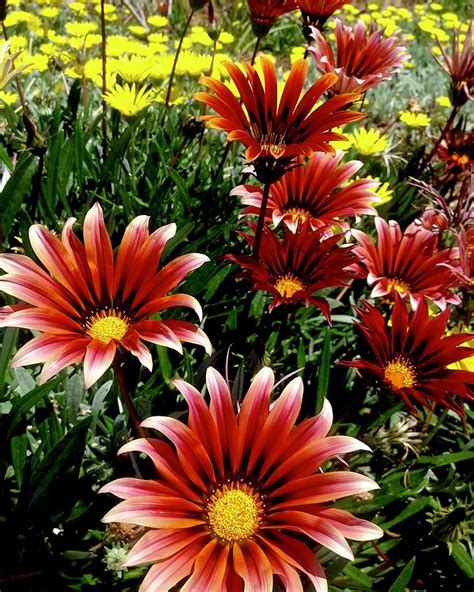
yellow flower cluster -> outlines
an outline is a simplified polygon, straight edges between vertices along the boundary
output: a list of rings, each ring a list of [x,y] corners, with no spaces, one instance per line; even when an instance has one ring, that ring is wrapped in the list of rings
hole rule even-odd
[[[69,79],[79,79],[102,90],[101,36],[98,16],[101,9],[100,0],[79,0],[65,3],[60,0],[11,0],[5,24],[11,41],[10,46],[12,52],[17,52],[15,66],[24,74],[63,70],[65,85]],[[105,16],[108,26],[107,49],[107,87],[111,89],[110,104],[121,110],[124,115],[130,116],[130,98],[133,94],[132,89],[136,91],[135,105],[144,105],[147,92],[141,93],[139,86],[154,87],[153,98],[163,101],[163,90],[172,68],[176,44],[169,35],[171,29],[167,17],[152,14],[143,24],[132,23],[124,27],[122,23],[129,15],[128,8],[117,6],[109,1],[105,5]],[[183,41],[183,48],[176,69],[177,78],[175,91],[172,95],[172,103],[181,102],[184,93],[179,91],[188,81],[210,73],[211,67],[218,68],[223,59],[230,59],[224,50],[234,43],[234,36],[223,31],[215,39],[203,26],[192,26]],[[10,95],[0,98],[0,102],[10,100]],[[123,100],[117,102],[113,98],[122,96]]]

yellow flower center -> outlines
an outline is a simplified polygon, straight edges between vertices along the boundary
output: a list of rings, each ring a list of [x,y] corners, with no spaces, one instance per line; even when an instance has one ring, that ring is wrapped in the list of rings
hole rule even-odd
[[[468,163],[469,159],[468,155],[464,154],[459,154],[455,152],[451,157],[453,161],[458,163],[460,165],[464,165]]]
[[[263,504],[259,493],[246,483],[233,482],[215,490],[209,498],[206,505],[208,523],[213,533],[223,541],[229,543],[248,540],[256,531],[260,524],[263,511]]]
[[[416,381],[416,373],[414,367],[409,361],[399,355],[398,357],[392,360],[386,365],[384,375],[385,380],[390,383],[390,384],[394,389],[409,388],[415,385]]]
[[[121,340],[128,331],[130,324],[129,318],[123,313],[114,309],[100,311],[88,318],[86,325],[86,333],[92,338],[100,341],[106,345],[112,340]]]
[[[303,224],[304,224],[306,220],[309,215],[308,211],[302,208],[294,207],[288,209],[284,211],[284,214],[291,216],[292,221],[294,222],[298,219],[300,219]]]
[[[396,291],[400,294],[404,294],[410,290],[410,286],[404,281],[398,278],[391,278],[388,282],[388,288],[389,292]]]
[[[279,277],[274,285],[275,288],[283,298],[290,298],[297,292],[304,289],[305,287],[302,281],[292,274],[290,273]]]
[[[276,159],[280,158],[284,154],[286,147],[283,136],[279,134],[274,133],[270,133],[264,135],[261,140],[260,145],[263,152],[268,152]]]

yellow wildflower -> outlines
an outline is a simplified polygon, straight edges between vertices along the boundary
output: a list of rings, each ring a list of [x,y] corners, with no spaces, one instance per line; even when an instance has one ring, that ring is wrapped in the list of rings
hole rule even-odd
[[[138,90],[135,84],[130,85],[125,83],[123,86],[116,85],[104,95],[104,100],[115,109],[126,117],[134,117],[152,104],[156,96],[156,92],[152,90],[148,90],[144,87]]]
[[[65,28],[68,34],[74,37],[79,37],[81,38],[86,36],[97,31],[99,27],[97,23],[87,22],[81,22],[83,23],[75,22],[68,22],[65,24]]]
[[[158,15],[153,15],[149,17],[148,17],[147,21],[150,26],[158,28],[166,27],[168,23],[168,19],[166,17]]]
[[[437,98],[436,101],[441,107],[448,108],[452,107],[452,104],[448,96],[441,96]]]
[[[0,109],[2,109],[3,108],[5,104],[9,106],[13,105],[16,101],[17,97],[16,93],[12,92],[6,92],[2,90],[0,90]]]
[[[379,154],[385,151],[389,146],[389,140],[376,129],[360,128],[349,134],[346,134],[351,144],[359,153],[366,156],[371,155]]]
[[[426,127],[430,125],[431,119],[426,114],[422,113],[415,113],[408,111],[403,111],[399,113],[400,121],[401,121],[410,127],[416,128],[419,127]]]
[[[118,74],[123,81],[130,83],[140,83],[145,81],[150,74],[152,67],[152,63],[150,59],[136,56],[131,57],[126,57],[119,59],[110,60],[109,65],[110,71]]]

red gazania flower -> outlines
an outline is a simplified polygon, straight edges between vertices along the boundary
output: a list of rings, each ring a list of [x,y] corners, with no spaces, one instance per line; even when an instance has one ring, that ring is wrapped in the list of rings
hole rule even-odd
[[[177,258],[158,270],[160,258],[166,243],[176,232],[175,223],[164,226],[149,235],[147,216],[138,216],[128,225],[114,261],[111,242],[104,221],[101,207],[97,203],[87,214],[84,221],[84,245],[71,230],[76,219],[71,218],[66,222],[60,240],[41,225],[31,226],[29,235],[32,248],[46,270],[24,255],[0,254],[0,268],[8,273],[0,277],[0,289],[20,299],[28,304],[4,308],[0,326],[25,328],[42,332],[19,350],[10,364],[15,367],[31,364],[45,363],[39,379],[45,381],[70,364],[83,362],[86,388],[91,387],[110,366],[118,350],[123,349],[138,357],[141,363],[151,370],[153,358],[142,340],[172,348],[182,353],[181,340],[203,345],[209,352],[211,348],[208,338],[201,330],[189,322],[178,320],[150,320],[150,316],[174,306],[192,307],[200,317],[202,309],[196,299],[186,294],[167,294],[190,272],[209,260],[205,255],[189,254]]]
[[[474,54],[472,46],[473,26],[472,21],[466,31],[464,44],[462,47],[459,39],[460,35],[460,31],[456,31],[453,36],[452,51],[450,56],[443,46],[438,42],[439,47],[443,57],[443,61],[439,61],[437,57],[433,56],[441,67],[451,77],[451,85],[450,94],[453,105],[460,107],[473,98],[472,94],[474,89]]]
[[[457,176],[467,171],[471,171],[474,165],[474,130],[465,131],[461,129],[451,128],[445,135],[443,139],[436,148],[436,154],[438,158],[446,163],[446,169],[447,173]]]
[[[372,351],[374,357],[341,363],[359,368],[365,373],[374,376],[383,382],[394,392],[400,395],[407,405],[413,410],[415,401],[430,409],[434,408],[435,404],[440,404],[456,411],[459,415],[463,415],[462,404],[455,396],[472,400],[474,396],[474,373],[469,371],[448,369],[449,365],[474,355],[472,348],[458,347],[463,343],[473,338],[472,334],[445,335],[450,310],[446,310],[435,317],[430,318],[427,303],[422,301],[414,312],[408,313],[406,306],[400,296],[396,294],[394,307],[389,324],[376,307],[364,302],[364,308],[356,308],[361,320],[356,325],[363,335]]]
[[[352,0],[296,0],[298,5],[301,10],[304,24],[306,28],[313,26],[322,29],[328,18],[332,16],[333,13],[344,5],[352,2]]]
[[[295,0],[248,0],[248,4],[250,12],[250,17],[254,31],[257,37],[263,37],[269,32],[276,18],[299,8]]]
[[[273,295],[270,310],[282,304],[292,304],[302,302],[307,306],[313,304],[319,307],[330,323],[330,306],[324,298],[312,296],[314,292],[327,288],[345,286],[347,281],[355,277],[358,259],[354,254],[352,246],[338,246],[342,235],[336,235],[325,238],[327,228],[311,231],[308,222],[295,234],[290,232],[286,233],[282,242],[277,234],[268,227],[264,227],[262,238],[259,260],[249,256],[226,255],[224,258],[244,268],[241,277],[253,284],[253,289],[267,291]],[[253,248],[255,237],[246,233],[240,233]],[[255,227],[249,223],[250,229]]]
[[[354,28],[343,25],[340,20],[336,18],[336,26],[335,35],[337,47],[337,52],[335,56],[328,41],[317,28],[313,28],[313,35],[315,45],[308,50],[313,57],[318,70],[323,73],[336,73],[339,81],[329,90],[331,94],[354,92],[361,93],[377,85],[384,80],[391,79],[391,73],[400,69],[404,61],[409,58],[405,47],[399,46],[397,36],[385,37],[383,30],[375,31],[371,26],[368,30],[363,21],[358,21]]]
[[[131,441],[121,448],[120,453],[137,452],[148,454],[156,469],[157,479],[120,478],[101,489],[124,499],[104,517],[103,521],[137,524],[149,529],[130,551],[123,565],[131,566],[147,562],[154,562],[139,590],[166,592],[178,584],[181,592],[232,591],[272,592],[275,575],[288,592],[303,590],[299,572],[305,574],[319,592],[328,590],[324,573],[311,547],[316,542],[349,559],[354,557],[345,537],[363,541],[381,537],[380,528],[345,511],[331,508],[326,502],[377,488],[376,483],[367,477],[347,471],[321,473],[319,469],[326,459],[342,453],[368,449],[366,445],[351,437],[327,435],[332,423],[331,405],[326,402],[320,415],[306,420],[295,427],[302,401],[303,387],[301,379],[293,379],[269,409],[274,378],[270,368],[263,368],[255,377],[236,417],[229,388],[220,374],[210,367],[207,372],[207,387],[210,397],[209,408],[197,389],[182,380],[174,381],[189,406],[188,426],[171,417],[152,417],[141,423],[145,427],[157,430],[172,442],[172,446],[160,439],[147,438]]]
[[[359,243],[354,251],[362,260],[361,264],[367,274],[368,285],[373,287],[371,297],[388,296],[392,298],[396,292],[404,298],[409,298],[414,309],[419,301],[425,298],[432,300],[443,310],[447,302],[459,305],[460,299],[450,291],[459,283],[456,276],[455,249],[436,250],[436,234],[415,225],[408,226],[403,235],[397,222],[393,220],[387,221],[377,216],[375,223],[378,235],[377,245],[363,232],[353,229],[352,233]]]
[[[358,98],[359,94],[345,94],[328,100],[315,109],[316,102],[337,80],[336,75],[330,74],[323,76],[302,95],[308,66],[307,61],[303,59],[297,61],[292,68],[280,99],[278,99],[276,68],[268,57],[262,57],[263,81],[251,64],[243,63],[245,75],[238,66],[228,62],[224,64],[239,92],[243,107],[227,86],[218,80],[207,77],[203,79],[206,86],[215,93],[197,93],[193,96],[206,104],[219,114],[203,116],[207,126],[228,132],[228,141],[240,141],[246,148],[245,158],[250,162],[254,162],[256,169],[277,164],[282,173],[294,157],[302,155],[310,157],[316,151],[336,153],[330,142],[344,137],[329,130],[339,125],[360,119],[362,114],[342,109]]]
[[[300,224],[308,220],[312,229],[327,226],[335,226],[348,231],[349,225],[340,218],[355,217],[360,214],[376,214],[376,209],[370,205],[377,200],[374,190],[380,183],[366,178],[348,183],[349,179],[362,167],[361,161],[352,161],[341,164],[344,153],[339,151],[335,157],[322,153],[315,153],[305,166],[300,159],[299,166],[287,173],[277,182],[271,186],[266,214],[266,220],[277,226],[282,221],[293,234]],[[262,188],[248,185],[236,187],[230,194],[242,196],[242,204],[246,206],[242,214],[259,215],[263,193]]]

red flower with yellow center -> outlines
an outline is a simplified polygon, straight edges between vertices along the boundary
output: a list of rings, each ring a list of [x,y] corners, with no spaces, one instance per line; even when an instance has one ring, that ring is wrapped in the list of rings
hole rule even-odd
[[[216,370],[209,368],[206,379],[210,400],[209,407],[199,392],[188,383],[180,380],[174,382],[189,406],[188,426],[171,417],[152,417],[143,422],[142,426],[157,430],[172,442],[173,446],[160,439],[149,438],[132,441],[121,448],[121,453],[137,452],[148,454],[158,474],[155,479],[120,478],[101,489],[124,499],[103,518],[104,522],[122,522],[143,526],[149,529],[131,550],[123,565],[128,566],[154,562],[139,590],[167,592],[177,585],[182,592],[208,591],[217,592],[250,590],[257,592],[272,592],[276,578],[288,592],[303,590],[299,572],[307,576],[318,592],[328,591],[324,573],[311,547],[317,542],[349,560],[354,557],[345,537],[363,541],[381,537],[380,528],[343,510],[331,508],[326,502],[377,488],[377,484],[368,477],[347,471],[320,473],[320,468],[327,459],[343,453],[368,449],[367,445],[349,436],[327,436],[332,423],[331,405],[326,400],[321,414],[294,426],[301,409],[303,386],[300,378],[292,380],[270,407],[270,399],[274,383],[273,371],[265,367],[256,375],[236,415],[228,385]]]
[[[384,383],[394,392],[400,395],[410,409],[414,411],[414,402],[433,410],[435,404],[440,404],[456,411],[459,415],[463,415],[461,399],[474,400],[474,372],[450,369],[450,365],[474,355],[473,348],[459,346],[473,338],[474,335],[466,333],[445,336],[449,313],[448,309],[431,319],[426,302],[421,302],[415,311],[409,313],[404,302],[397,294],[390,322],[386,322],[382,314],[376,307],[364,302],[364,308],[355,308],[361,320],[356,326],[360,330],[372,352],[373,356],[368,359],[362,359],[340,363],[359,368],[366,375],[375,377]]]
[[[296,10],[298,6],[295,0],[248,0],[248,4],[250,12],[250,17],[254,31],[257,37],[263,37],[269,32],[276,18],[283,15]]]
[[[349,179],[362,167],[361,161],[352,161],[341,164],[344,153],[339,151],[335,157],[320,153],[315,153],[305,166],[301,160],[298,167],[287,173],[278,181],[271,186],[266,214],[266,221],[271,222],[277,227],[282,221],[291,232],[296,232],[298,226],[309,220],[312,230],[324,226],[335,226],[348,231],[349,225],[340,218],[355,217],[361,214],[376,214],[376,210],[371,205],[377,198],[373,190],[380,184],[375,180],[363,179],[348,183]],[[263,190],[258,187],[249,185],[236,187],[230,194],[242,196],[242,204],[247,206],[242,213],[258,215],[261,207]]]
[[[225,259],[239,265],[243,270],[241,277],[252,283],[254,290],[263,290],[271,293],[273,297],[269,310],[279,305],[303,302],[307,306],[312,303],[320,309],[330,322],[330,306],[324,298],[313,296],[314,292],[327,288],[344,286],[348,280],[353,279],[357,275],[355,271],[358,261],[351,246],[339,246],[342,235],[336,235],[325,238],[327,231],[325,227],[312,232],[307,222],[297,233],[286,232],[282,242],[277,234],[268,227],[264,227],[259,260],[249,256],[226,255]],[[246,233],[240,233],[252,247],[255,237]],[[249,222],[250,229],[255,227]]]
[[[182,351],[181,341],[190,341],[211,350],[209,340],[199,328],[188,322],[179,320],[151,320],[150,316],[175,306],[184,306],[194,309],[201,317],[201,307],[194,297],[184,294],[168,294],[187,274],[209,260],[205,255],[189,254],[177,258],[159,270],[159,261],[167,241],[174,236],[177,227],[172,223],[148,234],[148,216],[138,216],[127,227],[115,259],[100,205],[95,204],[84,218],[84,245],[71,230],[76,219],[71,218],[66,222],[60,239],[40,225],[31,226],[29,234],[31,245],[44,269],[24,255],[0,254],[0,268],[8,273],[0,277],[0,289],[24,301],[28,305],[7,306],[2,309],[0,326],[24,328],[43,332],[18,350],[10,365],[14,367],[32,364],[45,363],[39,379],[45,381],[70,364],[83,362],[86,388],[94,384],[112,364],[119,349],[133,353],[146,368],[152,369],[152,355],[143,340]]]
[[[375,31],[371,26],[368,30],[363,21],[358,21],[354,28],[344,25],[337,18],[335,34],[338,53],[334,55],[331,45],[318,29],[313,28],[313,35],[315,45],[309,49],[319,71],[323,73],[335,73],[338,77],[337,83],[330,88],[330,93],[335,94],[351,92],[363,92],[377,85],[384,80],[391,79],[391,73],[400,69],[404,61],[409,58],[406,48],[399,45],[397,37],[385,37],[383,30]]]
[[[354,252],[361,258],[363,267],[367,274],[368,285],[373,287],[371,297],[389,296],[391,299],[396,292],[404,298],[409,297],[414,309],[422,298],[426,298],[431,300],[444,310],[447,302],[457,304],[461,301],[451,290],[458,284],[456,259],[456,250],[452,249],[437,250],[436,245],[437,238],[435,234],[414,225],[408,226],[403,235],[397,222],[392,220],[388,222],[378,216],[375,220],[378,237],[376,246],[369,236],[358,230],[352,230],[353,235],[359,243]]]
[[[207,126],[228,132],[228,141],[240,141],[246,148],[245,156],[248,162],[253,162],[258,174],[276,166],[281,174],[296,156],[304,155],[309,157],[316,151],[336,153],[329,142],[346,137],[330,131],[334,127],[362,118],[362,114],[343,109],[358,98],[358,93],[346,94],[331,98],[315,108],[318,99],[338,80],[335,74],[324,75],[303,94],[303,88],[307,74],[308,62],[302,58],[293,65],[280,99],[278,99],[278,85],[275,67],[269,58],[261,57],[263,79],[249,63],[243,63],[243,70],[230,62],[223,62],[240,95],[240,102],[225,84],[213,78],[205,77],[202,82],[215,93],[197,93],[193,96],[215,111],[218,115],[206,115],[201,118],[207,121]],[[269,181],[276,180],[273,173]],[[264,183],[269,180],[259,177]]]

